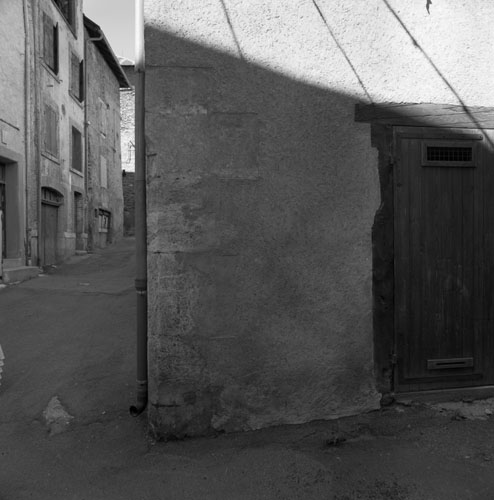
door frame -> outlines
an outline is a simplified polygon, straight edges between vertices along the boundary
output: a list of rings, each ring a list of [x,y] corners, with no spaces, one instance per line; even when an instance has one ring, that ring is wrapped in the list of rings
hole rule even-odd
[[[55,260],[58,261],[57,256],[57,250],[59,215],[60,215],[59,208],[63,203],[63,194],[52,188],[43,186],[41,189],[41,207],[44,205],[49,206],[56,207],[57,211],[57,230],[55,236]],[[43,229],[44,227],[44,220],[40,220],[40,266],[46,266],[45,257],[45,252],[44,248],[46,235]],[[40,216],[43,218],[43,211],[41,208]]]
[[[422,104],[410,103],[368,104],[358,103],[355,107],[355,122],[370,124],[370,132],[371,146],[377,149],[378,155],[377,166],[380,188],[381,202],[376,212],[372,229],[372,272],[374,361],[375,381],[377,390],[384,395],[391,394],[393,397],[396,385],[395,376],[396,356],[395,343],[395,321],[394,310],[395,306],[394,245],[394,173],[396,166],[396,156],[394,127],[417,127],[436,128],[438,132],[455,128],[472,130],[487,129],[494,129],[494,107],[467,107],[456,104]],[[462,389],[477,393],[483,391],[482,387]],[[439,391],[430,391],[445,393],[450,390],[446,389]],[[489,395],[491,390],[487,388]]]

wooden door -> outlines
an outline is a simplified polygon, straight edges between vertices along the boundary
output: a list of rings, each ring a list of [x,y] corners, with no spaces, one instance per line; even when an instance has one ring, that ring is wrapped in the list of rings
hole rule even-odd
[[[486,239],[484,233],[486,214],[484,177],[487,157],[486,139],[482,134],[469,131],[443,131],[420,128],[397,128],[395,132],[397,159],[394,177],[395,201],[395,349],[396,356],[395,387],[398,391],[408,391],[493,384],[492,367],[488,350],[489,338],[484,281],[493,280],[485,274]],[[487,258],[494,260],[494,252]]]
[[[41,253],[41,262],[44,266],[56,264],[57,260],[56,256],[57,238],[58,216],[58,206],[46,203],[42,203],[42,243],[40,247]]]

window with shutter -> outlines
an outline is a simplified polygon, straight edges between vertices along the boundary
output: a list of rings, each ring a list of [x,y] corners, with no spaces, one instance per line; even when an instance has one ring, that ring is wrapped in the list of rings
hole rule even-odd
[[[65,19],[74,31],[75,29],[75,0],[54,0],[54,2],[57,6]]]
[[[59,153],[58,126],[58,112],[53,107],[48,104],[45,104],[44,115],[44,151],[49,154],[57,158]]]
[[[82,140],[82,135],[80,131],[76,128],[72,126],[71,143],[71,168],[81,173],[83,169],[83,165]]]
[[[111,214],[109,211],[103,209],[99,209],[98,212],[99,228],[99,232],[108,233],[110,228]]]
[[[85,99],[85,95],[84,76],[84,62],[82,59],[79,63],[79,100],[81,101]]]
[[[84,69],[84,65],[83,61],[79,59],[77,55],[71,52],[70,87],[70,91],[72,95],[76,99],[81,102],[84,100]]]
[[[99,122],[100,132],[102,136],[106,137],[108,130],[108,123],[107,116],[109,105],[104,101],[100,98],[98,98],[99,100]]]
[[[108,181],[107,162],[105,156],[101,156],[100,159],[100,184],[102,188],[107,188],[108,186]]]
[[[51,18],[45,13],[43,13],[43,59],[47,66],[56,74],[58,74],[59,65],[58,62],[58,24],[54,24]]]

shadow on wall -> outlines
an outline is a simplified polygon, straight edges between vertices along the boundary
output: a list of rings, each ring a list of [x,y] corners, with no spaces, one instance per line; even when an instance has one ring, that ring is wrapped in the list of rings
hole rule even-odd
[[[122,183],[123,189],[124,209],[123,216],[124,234],[126,236],[133,236],[135,233],[135,192],[134,181],[135,173],[122,170]]]
[[[342,416],[372,409],[379,405],[378,388],[382,393],[391,390],[391,357],[394,347],[394,299],[393,174],[392,125],[436,126],[429,107],[369,106],[352,96],[299,81],[241,58],[231,56],[149,27],[146,31],[146,123],[148,166],[148,234],[150,365],[150,421],[158,436],[198,435],[216,431],[235,431]],[[461,108],[437,106],[439,127],[448,128],[451,122],[444,116],[457,113],[463,127],[471,127],[471,121]],[[356,104],[358,120],[374,123],[374,146],[379,146],[379,157],[371,145],[371,127],[355,120]],[[374,371],[373,315],[376,340],[376,375]],[[373,313],[371,285],[373,267],[375,306]]]

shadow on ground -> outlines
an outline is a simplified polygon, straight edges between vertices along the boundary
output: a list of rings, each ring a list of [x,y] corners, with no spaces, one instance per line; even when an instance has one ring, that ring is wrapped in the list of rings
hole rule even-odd
[[[157,443],[147,438],[145,416],[133,420],[127,410],[134,397],[134,343],[133,240],[128,239],[110,248],[61,266],[47,276],[0,291],[0,335],[6,358],[4,376],[0,390],[0,500],[46,499],[143,499],[326,499],[343,500],[366,499],[488,499],[494,497],[494,425],[491,415],[494,402],[447,404],[431,407],[414,404],[397,405],[357,417],[192,440]],[[47,416],[65,413],[66,422],[47,422]]]

